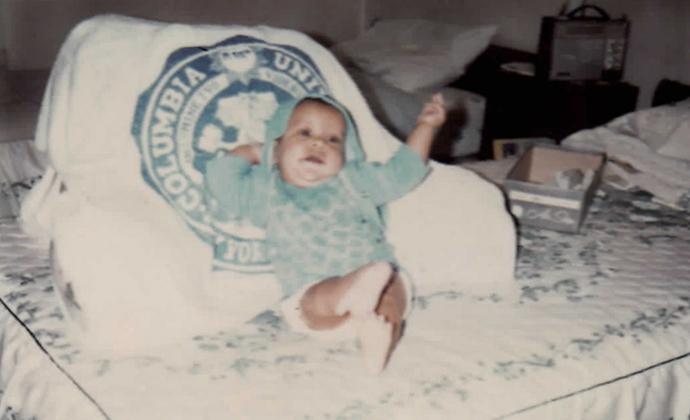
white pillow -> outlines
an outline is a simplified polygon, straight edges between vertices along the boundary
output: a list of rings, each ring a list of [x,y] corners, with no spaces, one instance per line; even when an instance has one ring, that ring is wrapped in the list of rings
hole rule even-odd
[[[675,119],[675,123],[674,128],[667,137],[667,141],[657,150],[658,153],[665,156],[690,161],[690,98],[674,103],[672,109],[676,112],[670,113]]]
[[[658,153],[665,156],[690,161],[690,112],[687,108],[684,117],[678,123],[675,130],[673,131],[664,145],[658,149]]]
[[[690,111],[689,102],[681,102],[674,105],[664,105],[632,112],[612,121],[607,125],[617,132],[635,137],[645,143],[652,150],[663,156],[690,161]]]
[[[358,38],[338,44],[332,51],[343,60],[353,64],[369,74],[377,76],[394,86],[410,92],[419,89],[436,89],[444,86],[463,74],[467,65],[473,61],[488,45],[497,28],[493,25],[470,27],[417,19],[382,20]]]

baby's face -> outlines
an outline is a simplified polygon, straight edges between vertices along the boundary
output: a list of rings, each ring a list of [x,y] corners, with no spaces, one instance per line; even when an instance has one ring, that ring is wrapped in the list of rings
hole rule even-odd
[[[287,183],[302,188],[313,187],[335,176],[342,169],[344,162],[345,138],[346,125],[342,114],[336,109],[326,104],[314,101],[306,101],[299,104],[294,110],[290,118],[286,129],[281,139],[276,146],[275,157],[282,177]]]

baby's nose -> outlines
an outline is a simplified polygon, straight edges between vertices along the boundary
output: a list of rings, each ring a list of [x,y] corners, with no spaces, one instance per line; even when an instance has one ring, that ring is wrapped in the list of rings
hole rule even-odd
[[[315,147],[323,145],[325,143],[325,139],[318,136],[312,136],[310,140],[310,145],[313,147]]]

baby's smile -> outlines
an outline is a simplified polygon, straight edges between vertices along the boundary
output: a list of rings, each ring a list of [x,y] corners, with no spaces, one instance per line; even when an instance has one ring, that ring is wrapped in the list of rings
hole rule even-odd
[[[303,159],[303,161],[314,164],[321,165],[325,163],[323,158],[314,155],[310,155]]]

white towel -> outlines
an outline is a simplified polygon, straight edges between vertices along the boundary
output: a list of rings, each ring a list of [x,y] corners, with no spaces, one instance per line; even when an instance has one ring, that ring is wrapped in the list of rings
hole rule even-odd
[[[149,347],[221,326],[233,326],[276,302],[279,293],[271,274],[211,273],[213,255],[211,245],[217,232],[200,217],[193,190],[184,187],[200,181],[193,164],[199,149],[216,144],[233,122],[237,141],[252,137],[251,130],[261,130],[261,107],[272,99],[255,92],[233,93],[226,80],[240,80],[243,87],[258,79],[279,85],[290,95],[306,89],[326,89],[351,111],[369,160],[384,160],[392,154],[399,143],[377,123],[355,84],[329,52],[301,33],[268,27],[200,26],[158,23],[108,14],[84,21],[72,31],[57,57],[42,106],[36,140],[38,148],[48,152],[50,167],[40,184],[24,204],[21,215],[27,229],[45,234],[54,240],[56,265],[62,269],[57,283],[64,307],[84,345],[117,352]],[[417,282],[416,289],[430,291],[459,284],[481,292],[512,287],[515,252],[515,231],[499,190],[466,170],[434,164],[432,173],[421,187],[390,206],[389,237],[402,263]],[[250,251],[239,247],[262,236],[249,226],[234,226],[236,235],[247,235],[234,250],[251,265]],[[258,104],[251,122],[228,113],[239,103]],[[212,101],[221,95],[242,97],[242,101]],[[175,130],[175,154],[171,150],[169,130]],[[203,114],[199,106],[216,109],[215,114]],[[142,161],[148,172],[149,183],[142,176]],[[255,272],[265,272],[260,264]]]

